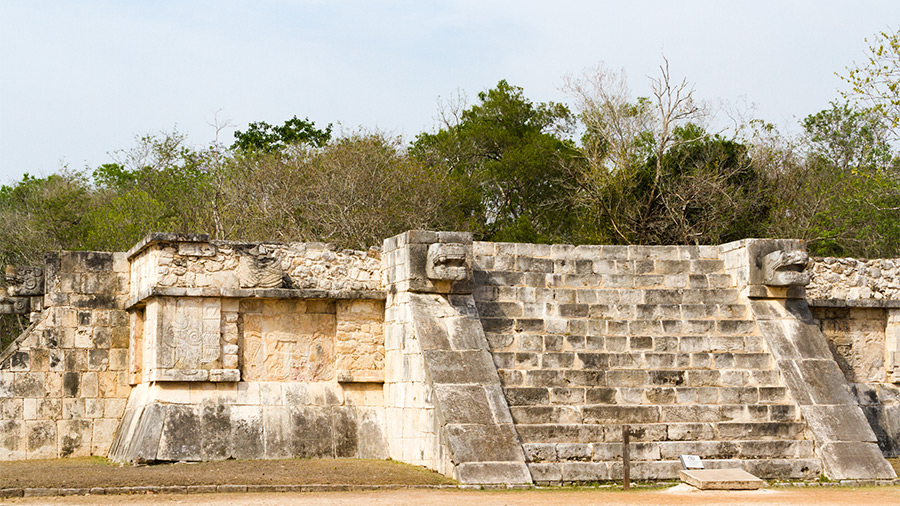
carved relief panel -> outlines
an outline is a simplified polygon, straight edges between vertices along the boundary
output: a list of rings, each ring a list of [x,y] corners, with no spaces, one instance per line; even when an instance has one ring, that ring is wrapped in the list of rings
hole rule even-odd
[[[148,306],[147,323],[153,325],[153,336],[145,335],[145,340],[149,348],[148,353],[152,362],[146,365],[151,374],[150,380],[187,381],[209,381],[209,371],[221,368],[222,347],[221,342],[221,301],[217,298],[180,297],[176,298],[163,297],[155,304],[159,307]]]
[[[243,369],[242,378],[248,381],[326,381],[334,378],[334,344],[336,328],[334,302],[279,300],[246,300],[241,302],[243,344],[241,348]]]

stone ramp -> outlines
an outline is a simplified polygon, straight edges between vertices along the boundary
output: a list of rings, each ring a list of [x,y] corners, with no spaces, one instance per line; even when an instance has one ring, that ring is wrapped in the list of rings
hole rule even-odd
[[[805,299],[761,299],[750,302],[759,327],[794,398],[817,444],[817,453],[821,457],[827,476],[832,479],[896,479],[896,474],[879,449],[877,439],[828,347],[826,340],[814,319]]]
[[[433,391],[441,439],[446,447],[457,477],[462,483],[483,483],[528,484],[532,482],[516,430],[500,385],[500,380],[489,353],[472,295],[448,295],[411,293],[410,306],[416,335],[421,348],[426,376]]]

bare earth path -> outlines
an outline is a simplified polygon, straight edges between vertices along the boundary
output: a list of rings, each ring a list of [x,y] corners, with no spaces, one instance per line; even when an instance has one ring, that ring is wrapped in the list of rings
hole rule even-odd
[[[28,505],[185,505],[234,506],[355,505],[377,506],[398,505],[411,506],[415,505],[444,506],[471,504],[480,506],[555,505],[613,505],[646,506],[656,505],[727,506],[755,505],[862,506],[888,506],[900,504],[900,487],[875,487],[871,488],[822,488],[750,491],[746,492],[684,492],[665,490],[620,492],[589,490],[470,491],[458,490],[405,490],[354,492],[247,494],[108,496],[92,496],[14,499],[1,504]]]

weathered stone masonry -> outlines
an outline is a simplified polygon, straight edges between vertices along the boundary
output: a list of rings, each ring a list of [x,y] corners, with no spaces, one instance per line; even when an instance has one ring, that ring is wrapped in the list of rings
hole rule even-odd
[[[620,479],[622,425],[631,426],[632,476],[639,479],[675,478],[680,454],[700,454],[709,467],[739,466],[766,478],[893,478],[884,456],[897,455],[900,438],[900,326],[900,307],[890,261],[816,259],[809,270],[802,242],[747,240],[720,246],[576,246],[473,242],[467,233],[413,231],[386,240],[382,250],[342,251],[324,245],[214,242],[201,235],[153,234],[126,253],[60,253],[38,268],[8,270],[8,290],[0,295],[0,311],[31,313],[32,326],[0,356],[0,460],[96,454],[124,461],[305,457],[387,457],[431,468],[469,483],[561,483]]]

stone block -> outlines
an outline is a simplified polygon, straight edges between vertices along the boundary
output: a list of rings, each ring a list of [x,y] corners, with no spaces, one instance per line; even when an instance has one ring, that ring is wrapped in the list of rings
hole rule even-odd
[[[568,461],[589,461],[592,459],[593,453],[592,445],[584,443],[560,443],[556,445],[557,456],[559,460]]]
[[[232,406],[221,404],[203,406],[201,414],[200,439],[201,456],[203,461],[214,460],[223,460],[232,457],[231,421],[230,410]]]
[[[529,463],[528,468],[535,483],[536,484],[559,484],[562,480],[562,475],[561,464],[557,463]]]
[[[721,422],[717,424],[719,437],[728,440],[744,439],[765,440],[792,440],[802,438],[805,427],[805,424],[797,422]]]
[[[808,386],[795,361],[793,360],[778,360],[777,363],[778,368],[794,400],[801,406],[813,404],[813,400],[810,394]]]
[[[292,438],[293,443],[292,454],[298,458],[334,458],[333,444],[334,439],[332,427],[332,418],[329,408],[309,407],[291,407]]]
[[[24,423],[25,428],[26,440],[27,445],[23,445],[23,450],[27,450],[27,455],[29,459],[50,459],[58,457],[57,423],[53,420],[41,420],[39,421],[28,421]],[[10,439],[14,438],[16,433],[13,431]]]
[[[718,437],[712,423],[671,423],[667,425],[667,436],[668,440],[679,441],[710,440]]]
[[[552,462],[557,460],[557,444],[547,443],[528,443],[523,444],[523,448],[527,462],[541,462],[548,461]]]
[[[481,384],[499,384],[499,379],[490,354],[486,351],[458,351],[431,350],[423,352],[426,368],[433,383],[458,384],[472,383]]]
[[[653,406],[604,406],[586,406],[583,410],[584,422],[601,424],[606,423],[639,423],[658,422],[660,419],[660,408]]]
[[[357,424],[358,458],[371,459],[386,459],[389,455],[388,443],[386,437],[386,428],[384,424],[385,414],[383,409],[379,408],[359,408],[357,412]]]
[[[201,447],[201,410],[198,406],[173,404],[166,406],[166,415],[162,427],[157,456],[158,460],[182,461],[200,461],[202,456]]]
[[[0,459],[5,460],[22,460],[26,458],[27,452],[27,443],[28,439],[26,429],[26,422],[19,420],[0,420]],[[53,449],[55,450],[56,446],[54,437]]]
[[[524,462],[524,456],[515,429],[512,424],[494,425],[471,425],[449,424],[444,427],[447,440],[454,460],[458,462]]]
[[[356,412],[356,408],[344,406],[337,406],[332,408],[334,447],[334,458],[358,458],[358,432]]]
[[[806,359],[812,359],[833,360],[832,354],[828,347],[825,337],[817,325],[812,322],[797,320],[785,320],[783,323],[786,335],[792,342],[797,349],[801,358]]]
[[[93,431],[91,443],[91,451],[92,455],[97,456],[106,457],[108,454],[116,433],[119,423],[119,419],[104,419],[98,418],[93,421]]]
[[[855,405],[801,405],[800,409],[803,416],[819,443],[832,442],[873,442],[877,441],[876,437],[859,407]]]
[[[135,415],[137,419],[132,433],[122,435],[126,438],[124,442],[120,460],[138,463],[152,462],[158,460],[158,452],[163,428],[166,417],[166,406],[162,404],[150,404],[141,409],[137,407]],[[129,416],[126,408],[126,421]],[[123,419],[123,427],[126,426]]]
[[[424,317],[413,319],[416,335],[418,339],[420,348],[424,351],[431,350],[451,350],[448,332],[441,319]]]
[[[701,490],[755,490],[761,488],[765,485],[764,481],[741,469],[704,469],[700,470],[680,470],[680,480]]]
[[[592,482],[607,481],[612,478],[609,465],[604,462],[567,462],[560,464],[561,474],[561,481],[565,483]]]
[[[494,421],[484,388],[479,385],[457,385],[435,384],[434,389],[438,407],[445,423],[466,424],[489,424]]]
[[[59,458],[74,457],[83,457],[91,455],[91,447],[92,425],[89,420],[61,420],[57,422],[58,454]]]
[[[532,484],[532,477],[528,467],[523,462],[464,462],[456,466],[457,477],[460,482],[466,484],[493,484],[516,485],[527,485]]]
[[[826,475],[833,480],[887,479],[893,479],[897,477],[890,464],[886,461],[875,443],[849,442],[832,442],[822,444],[819,449],[819,454],[823,461]]]
[[[457,350],[480,350],[487,349],[487,344],[481,324],[480,319],[467,316],[465,317],[452,317],[443,319],[446,326],[447,338],[452,349]],[[523,321],[517,320],[517,326]]]
[[[806,385],[813,402],[817,404],[838,404],[851,405],[856,404],[856,400],[850,391],[843,374],[834,360],[809,359],[797,361],[797,366]]]
[[[632,461],[660,460],[660,455],[659,445],[655,442],[651,443],[645,442],[632,442],[629,446],[629,456]],[[621,461],[623,457],[624,444],[620,443],[592,443],[594,461]]]

